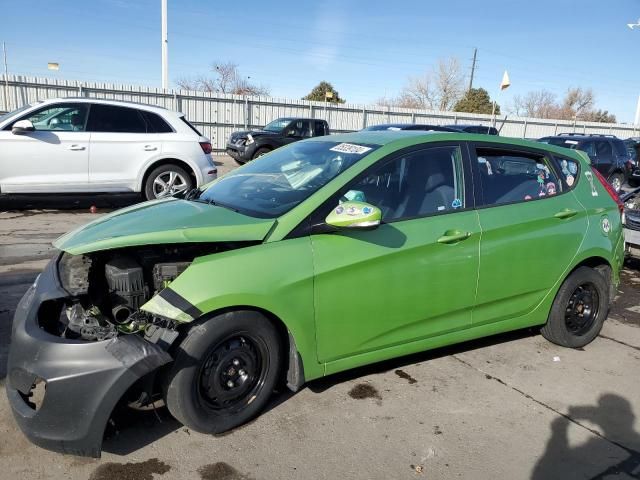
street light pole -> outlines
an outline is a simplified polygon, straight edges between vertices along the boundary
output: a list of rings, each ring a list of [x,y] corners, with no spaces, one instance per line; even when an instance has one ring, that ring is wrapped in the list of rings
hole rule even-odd
[[[5,42],[2,42],[3,53],[4,67],[4,75],[5,79],[4,90],[4,99],[5,107],[8,112],[12,110],[9,104],[9,95],[8,76],[7,55],[6,46]]]
[[[167,0],[161,0],[161,11],[162,33],[162,87],[164,90],[168,89],[168,44],[167,21]]]

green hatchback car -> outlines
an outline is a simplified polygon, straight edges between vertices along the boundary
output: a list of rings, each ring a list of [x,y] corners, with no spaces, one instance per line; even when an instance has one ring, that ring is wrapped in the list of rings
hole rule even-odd
[[[55,243],[60,252],[24,296],[15,312],[6,386],[16,421],[30,440],[46,448],[76,455],[99,456],[106,424],[117,404],[147,405],[161,398],[178,421],[199,432],[220,433],[242,424],[260,412],[279,383],[296,392],[305,382],[358,366],[507,331],[540,325],[544,338],[567,347],[583,347],[598,335],[613,299],[623,258],[622,207],[613,191],[581,152],[532,142],[473,134],[409,132],[361,132],[310,139],[286,146],[182,196],[144,203],[116,211],[59,238]]]

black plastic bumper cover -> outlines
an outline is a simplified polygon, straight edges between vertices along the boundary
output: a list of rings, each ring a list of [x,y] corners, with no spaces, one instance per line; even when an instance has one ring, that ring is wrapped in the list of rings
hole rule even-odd
[[[52,335],[39,328],[37,316],[42,301],[69,296],[58,283],[55,259],[47,267],[36,282],[25,294],[15,312],[8,363],[6,389],[14,416],[20,428],[34,444],[53,451],[83,456],[100,457],[103,436],[109,416],[122,396],[137,379],[172,360],[168,352],[136,335],[122,336],[102,342],[89,342],[69,340]],[[35,381],[45,381],[46,389],[43,400],[37,411],[25,400]]]

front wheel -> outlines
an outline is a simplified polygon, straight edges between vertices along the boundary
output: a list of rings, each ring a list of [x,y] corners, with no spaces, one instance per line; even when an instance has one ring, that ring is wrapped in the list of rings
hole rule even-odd
[[[573,348],[579,348],[588,344],[599,334],[609,310],[609,281],[597,270],[587,267],[579,267],[564,282],[558,291],[550,312],[547,323],[542,327],[541,332],[546,339],[558,345]]]
[[[193,181],[191,175],[183,168],[174,164],[166,164],[158,167],[151,171],[146,180],[144,188],[145,196],[147,200],[151,200],[171,196],[177,193],[188,191],[193,188]]]
[[[272,150],[266,147],[262,147],[258,149],[257,149],[252,158],[252,159],[256,159],[270,152]]]
[[[238,311],[223,314],[192,327],[180,345],[174,364],[168,374],[165,390],[166,405],[173,416],[189,428],[204,433],[221,433],[243,424],[258,414],[267,403],[276,384],[281,366],[281,345],[275,328],[270,321],[258,312],[248,311]]]

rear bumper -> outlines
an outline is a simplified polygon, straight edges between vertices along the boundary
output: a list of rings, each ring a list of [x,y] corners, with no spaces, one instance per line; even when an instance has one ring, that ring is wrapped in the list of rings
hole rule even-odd
[[[69,340],[54,336],[39,328],[37,315],[43,301],[68,296],[57,280],[56,261],[52,261],[19,303],[14,317],[11,346],[8,361],[6,389],[13,414],[21,430],[34,444],[53,451],[83,456],[99,457],[105,428],[110,415],[117,403],[136,380],[171,361],[170,355],[159,347],[135,335],[123,336],[101,342],[86,342]],[[42,386],[37,403],[32,402],[35,385]]]

